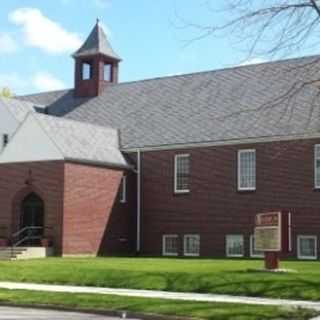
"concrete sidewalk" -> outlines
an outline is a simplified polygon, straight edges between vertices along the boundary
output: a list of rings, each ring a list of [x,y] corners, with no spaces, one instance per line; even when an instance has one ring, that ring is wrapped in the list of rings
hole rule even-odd
[[[51,292],[70,293],[81,293],[96,294],[111,295],[135,297],[154,298],[190,301],[209,302],[235,303],[239,304],[258,305],[283,306],[292,307],[300,307],[320,311],[320,302],[316,302],[295,300],[260,298],[228,295],[207,294],[191,293],[168,292],[160,291],[143,290],[123,289],[119,289],[96,287],[74,286],[55,285],[37,284],[6,282],[0,282],[0,289],[21,290],[27,290]]]

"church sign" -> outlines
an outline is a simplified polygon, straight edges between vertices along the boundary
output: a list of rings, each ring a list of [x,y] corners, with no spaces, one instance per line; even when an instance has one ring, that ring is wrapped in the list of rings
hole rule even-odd
[[[255,242],[255,250],[264,252],[265,264],[265,268],[270,270],[279,269],[280,256],[287,253],[291,251],[291,216],[290,212],[286,211],[280,211],[274,212],[260,213],[256,215],[255,220],[255,228],[254,232]]]
[[[281,221],[280,212],[271,212],[269,213],[261,213],[256,216],[255,239],[255,250],[260,251],[281,251]]]
[[[291,251],[291,216],[289,212],[275,212],[261,213],[256,215],[255,226],[255,250],[265,252],[269,251],[276,252],[281,252],[281,251],[285,253]]]

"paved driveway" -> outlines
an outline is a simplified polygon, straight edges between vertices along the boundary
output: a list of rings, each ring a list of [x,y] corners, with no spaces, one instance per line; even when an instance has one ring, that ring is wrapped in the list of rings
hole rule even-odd
[[[3,320],[119,320],[119,318],[110,317],[95,315],[84,314],[71,312],[65,312],[45,310],[40,310],[20,308],[4,307],[0,307],[0,319]]]

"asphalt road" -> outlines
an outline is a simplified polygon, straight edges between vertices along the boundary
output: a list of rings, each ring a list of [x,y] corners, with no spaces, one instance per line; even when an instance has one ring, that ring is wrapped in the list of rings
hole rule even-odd
[[[45,310],[41,310],[20,308],[4,307],[0,307],[0,320],[119,320],[120,318],[109,317],[96,315],[84,314],[72,312],[66,312]],[[137,319],[133,319],[125,318],[128,320],[139,320]]]

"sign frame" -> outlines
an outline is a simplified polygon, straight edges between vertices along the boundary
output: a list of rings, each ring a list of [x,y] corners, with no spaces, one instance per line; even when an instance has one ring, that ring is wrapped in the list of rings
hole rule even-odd
[[[256,222],[259,216],[276,215],[277,215],[277,219],[278,223],[277,225],[264,225],[266,226],[261,225],[255,226],[254,234],[255,238],[255,250],[261,251],[264,252],[281,252],[282,250],[282,213],[279,211],[274,212],[260,213],[256,215]],[[257,248],[256,245],[257,243],[256,230],[275,230],[275,228],[278,237],[277,246],[274,248]]]

